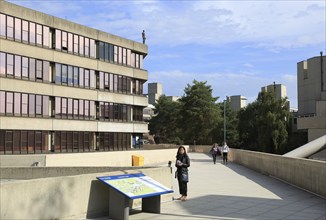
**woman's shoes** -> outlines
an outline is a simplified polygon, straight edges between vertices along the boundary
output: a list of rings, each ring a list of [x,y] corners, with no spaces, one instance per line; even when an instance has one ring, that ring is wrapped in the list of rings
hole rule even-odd
[[[183,198],[183,196],[180,197],[175,200],[182,200]]]
[[[187,201],[187,197],[185,196],[184,195],[181,199],[181,201]]]

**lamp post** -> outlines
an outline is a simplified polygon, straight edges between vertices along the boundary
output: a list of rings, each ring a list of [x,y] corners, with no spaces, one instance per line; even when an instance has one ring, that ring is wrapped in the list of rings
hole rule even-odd
[[[226,141],[226,102],[227,100],[222,101],[224,102],[224,144]]]

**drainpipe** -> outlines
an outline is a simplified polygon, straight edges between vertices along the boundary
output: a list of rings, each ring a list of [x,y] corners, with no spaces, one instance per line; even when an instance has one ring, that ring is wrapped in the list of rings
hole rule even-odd
[[[323,58],[322,54],[323,54],[321,50],[320,54],[320,58],[321,68],[321,91],[324,91],[324,87],[323,74]]]

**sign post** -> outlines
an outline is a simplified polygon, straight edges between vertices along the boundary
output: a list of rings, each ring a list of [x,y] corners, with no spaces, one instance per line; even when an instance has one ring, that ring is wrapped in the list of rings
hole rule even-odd
[[[117,219],[129,219],[129,204],[130,200],[142,198],[142,211],[147,212],[156,213],[160,213],[160,209],[161,195],[174,192],[173,190],[166,187],[158,182],[147,176],[141,173],[135,174],[128,174],[111,176],[107,176],[97,177],[97,179],[101,181],[110,187],[109,206],[109,214],[110,218]]]

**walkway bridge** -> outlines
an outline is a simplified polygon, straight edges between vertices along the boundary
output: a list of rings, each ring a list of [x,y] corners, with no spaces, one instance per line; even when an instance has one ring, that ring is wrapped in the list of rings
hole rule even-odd
[[[183,202],[175,200],[162,203],[161,214],[139,213],[130,216],[131,220],[142,219],[149,219],[153,220],[160,219],[170,220],[183,219],[187,220],[214,219],[238,220],[243,219],[251,219],[262,220],[267,219],[318,220],[326,220],[326,199],[319,196],[288,184],[275,178],[257,172],[235,163],[231,162],[224,166],[221,159],[214,165],[211,158],[207,154],[201,153],[189,153],[191,160],[191,164],[189,171],[190,181],[188,185],[188,194],[189,200]],[[177,182],[174,178],[174,197],[179,196]],[[326,163],[323,171],[326,171]]]

